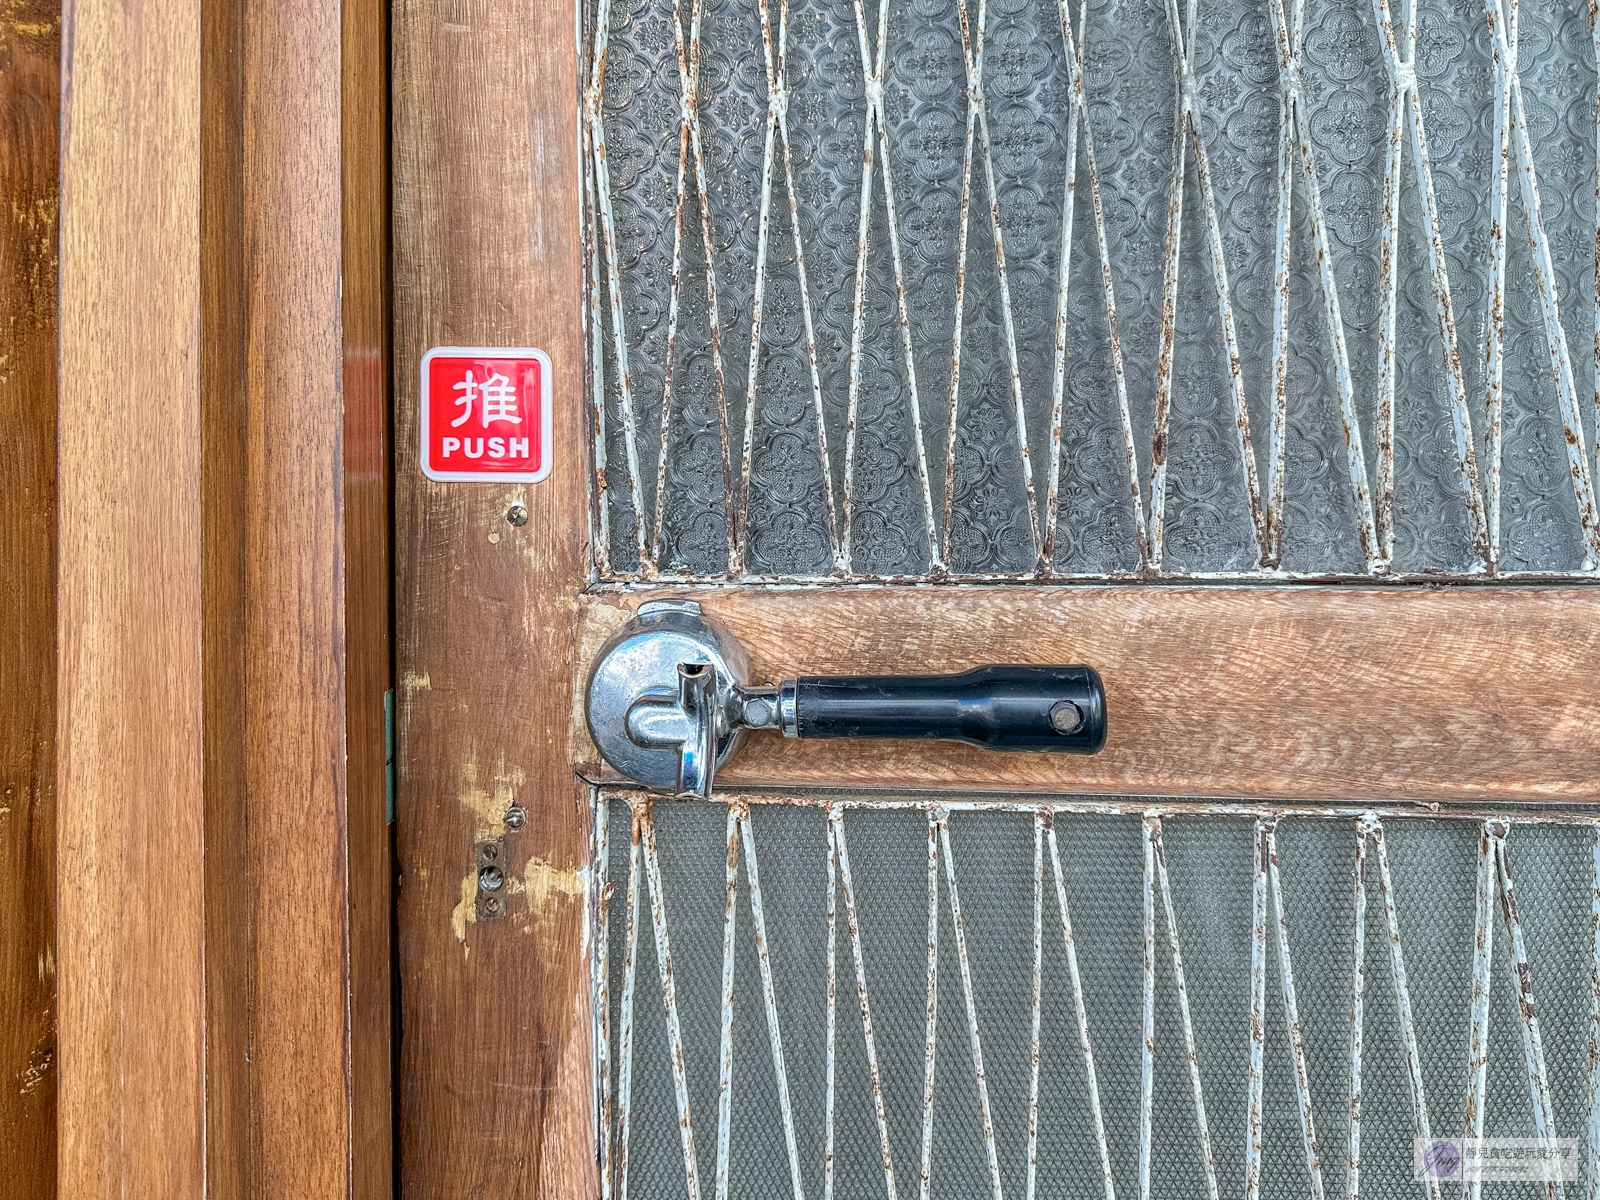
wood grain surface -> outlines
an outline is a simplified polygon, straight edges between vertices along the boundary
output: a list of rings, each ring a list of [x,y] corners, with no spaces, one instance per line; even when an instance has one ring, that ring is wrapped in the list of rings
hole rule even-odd
[[[341,7],[341,286],[343,429],[343,542],[347,766],[352,1200],[391,1200],[394,1193],[393,1019],[393,831],[388,819],[385,695],[392,688],[392,622],[390,371],[389,45],[387,0],[343,0]]]
[[[55,757],[56,331],[60,41],[60,3],[21,0],[0,10],[0,252],[0,496],[0,1200],[45,1200],[56,1195]]]
[[[401,1186],[407,1197],[582,1197],[594,1194],[587,984],[581,944],[586,823],[571,769],[570,718],[575,599],[583,578],[584,487],[573,8],[524,0],[496,5],[445,0],[402,0],[394,6],[396,500],[398,723],[399,962],[402,1015],[400,1102]],[[555,473],[536,485],[434,484],[418,470],[418,365],[434,345],[537,346],[553,359]],[[475,921],[474,840],[504,837],[509,891],[505,918]],[[513,802],[527,808],[527,824],[513,831],[502,819]],[[525,526],[507,522],[515,502],[529,509]]]
[[[251,1195],[339,1197],[350,1191],[351,1035],[348,896],[347,753],[342,485],[341,164],[341,10],[337,0],[243,5],[244,96],[245,546],[247,871],[253,950],[250,975]]]
[[[58,865],[60,1006],[60,1194],[70,1196],[200,1197],[205,1177],[202,590],[199,234],[200,35],[197,6],[177,0],[151,0],[138,7],[69,3],[64,10],[60,235]]]
[[[390,871],[384,808],[383,696],[390,675],[386,414],[386,15],[377,1],[68,6],[62,148],[60,717],[61,1194],[75,1196],[386,1196],[392,1194]]]
[[[695,597],[742,640],[762,681],[814,674],[944,673],[988,663],[1088,663],[1101,671],[1107,691],[1109,741],[1097,756],[996,753],[957,744],[796,740],[758,734],[717,779],[728,786],[934,788],[1193,796],[1389,800],[1595,801],[1594,767],[1600,752],[1600,591],[1590,588],[1346,589],[1348,588],[1178,588],[705,590]],[[584,659],[625,614],[652,594],[585,596]]]

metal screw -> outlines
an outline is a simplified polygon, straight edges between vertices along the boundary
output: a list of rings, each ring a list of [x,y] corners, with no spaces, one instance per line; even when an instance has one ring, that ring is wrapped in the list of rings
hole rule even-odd
[[[507,510],[506,518],[509,523],[516,527],[523,527],[528,522],[528,509],[523,505],[518,503],[513,505]]]
[[[497,891],[504,885],[504,876],[500,868],[491,865],[484,867],[480,870],[478,880],[480,888],[486,891]]]
[[[524,826],[526,819],[526,809],[520,805],[512,805],[506,812],[503,818],[504,823],[509,829],[518,830]]]
[[[1060,701],[1051,708],[1049,714],[1051,725],[1059,734],[1069,734],[1075,732],[1083,723],[1083,714],[1076,704],[1070,701]]]
[[[487,862],[492,862],[498,858],[498,847],[491,843],[485,843],[481,848],[480,853],[482,858]]]
[[[498,914],[501,908],[501,902],[498,898],[490,897],[484,901],[484,909],[489,914]]]

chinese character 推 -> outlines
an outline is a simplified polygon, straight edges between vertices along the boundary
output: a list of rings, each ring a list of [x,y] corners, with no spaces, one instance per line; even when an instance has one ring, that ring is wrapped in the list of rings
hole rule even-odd
[[[452,427],[459,427],[471,419],[473,399],[481,398],[480,423],[485,427],[494,420],[518,425],[523,421],[517,410],[518,399],[516,386],[503,375],[497,372],[481,383],[475,380],[469,368],[461,383],[454,385],[454,390],[464,393],[454,401],[465,410],[451,422]]]

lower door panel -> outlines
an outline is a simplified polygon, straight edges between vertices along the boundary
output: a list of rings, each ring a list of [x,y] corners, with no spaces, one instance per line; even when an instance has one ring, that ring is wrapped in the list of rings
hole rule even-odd
[[[596,1090],[603,1195],[650,1197],[1205,1196],[1440,1195],[1414,1177],[1417,1136],[1543,1139],[1593,1180],[1589,1130],[1596,1048],[1598,811],[1403,807],[1368,809],[1160,801],[750,793],[693,803],[598,789],[591,878]]]

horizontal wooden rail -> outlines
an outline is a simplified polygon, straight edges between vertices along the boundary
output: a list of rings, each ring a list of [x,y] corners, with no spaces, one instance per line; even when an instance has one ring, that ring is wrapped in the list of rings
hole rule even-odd
[[[758,734],[717,779],[728,786],[919,788],[1384,801],[1582,801],[1595,797],[1594,768],[1600,754],[1600,591],[1583,588],[1093,588],[704,589],[691,594],[744,642],[762,682],[808,673],[943,673],[989,662],[1089,663],[1106,682],[1110,733],[1098,756],[999,754],[957,744],[788,740]],[[580,674],[601,642],[641,602],[682,591],[586,594]],[[582,769],[608,779],[580,727]]]

